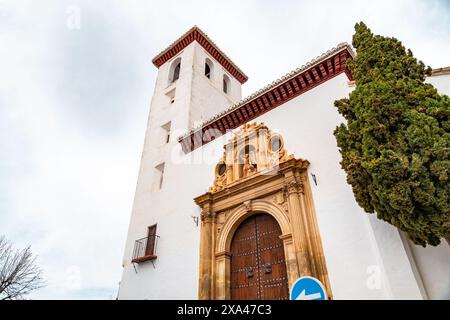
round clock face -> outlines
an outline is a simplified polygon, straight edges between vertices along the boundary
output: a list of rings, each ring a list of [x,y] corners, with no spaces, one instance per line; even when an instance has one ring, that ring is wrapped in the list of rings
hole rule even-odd
[[[226,169],[226,165],[224,164],[220,164],[218,168],[218,173],[221,177],[224,173],[225,175]]]

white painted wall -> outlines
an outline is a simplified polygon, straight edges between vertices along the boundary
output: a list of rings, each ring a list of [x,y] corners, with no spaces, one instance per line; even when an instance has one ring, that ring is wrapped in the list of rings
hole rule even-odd
[[[450,74],[442,74],[440,75],[435,75],[427,78],[426,82],[430,83],[431,84],[437,88],[439,92],[443,94],[450,95]]]
[[[447,242],[444,240],[438,247],[428,247],[424,248],[413,244],[414,243],[409,242],[412,252],[412,256],[417,267],[418,276],[419,276],[423,284],[425,292],[425,297],[431,299],[450,299],[450,248]]]
[[[407,244],[411,250],[410,260],[416,267],[416,277],[422,281],[424,289],[424,297],[431,299],[450,299],[450,246],[443,238],[440,245],[436,247],[432,247],[428,246],[425,248],[415,245],[409,240]],[[450,74],[430,76],[426,81],[436,87],[440,94],[445,94],[450,96]]]
[[[365,213],[356,203],[350,186],[346,182],[345,172],[339,166],[340,157],[333,132],[336,126],[344,121],[332,104],[335,100],[348,95],[352,88],[348,86],[346,76],[342,74],[310,91],[259,117],[257,122],[264,122],[273,130],[282,133],[288,152],[310,161],[309,172],[317,176],[317,184],[311,186],[334,299],[399,299],[422,298],[421,282],[430,297],[435,297],[444,285],[437,283],[448,275],[448,257],[442,248],[430,249],[411,248],[412,254],[408,255],[398,231],[391,226]],[[204,193],[213,182],[215,165],[223,154],[223,146],[232,134],[224,136],[184,156],[179,144],[173,141],[168,145],[156,147],[152,123],[163,124],[172,119],[179,128],[189,122],[189,116],[182,112],[153,112],[155,106],[175,109],[173,105],[165,107],[159,93],[165,87],[160,83],[168,66],[162,66],[158,77],[144,150],[123,264],[123,276],[119,292],[119,299],[196,299],[198,287],[199,228],[195,225],[191,216],[199,216],[200,211],[192,199]],[[195,61],[193,76],[186,75],[185,81],[193,81],[195,90],[191,90],[188,84],[177,84],[177,89],[188,97],[176,101],[177,105],[187,101],[198,103],[190,114],[209,112],[213,102],[195,94],[214,92],[210,83],[202,81],[203,69],[196,70],[195,64],[204,63],[203,53],[194,46],[184,49],[185,61]],[[146,236],[146,227],[158,222],[159,239],[155,269],[149,262],[137,265],[137,274],[130,263],[134,240]],[[164,160],[166,165],[163,190],[151,192],[152,171],[155,164]],[[437,270],[437,275],[433,275],[432,270]],[[214,69],[218,70],[220,65],[216,64]],[[182,73],[190,73],[182,68]]]

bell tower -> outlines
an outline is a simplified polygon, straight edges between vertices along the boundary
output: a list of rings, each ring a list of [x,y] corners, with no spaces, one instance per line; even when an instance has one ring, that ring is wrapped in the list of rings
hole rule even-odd
[[[149,127],[157,127],[170,121],[173,128],[188,130],[197,124],[206,120],[242,99],[241,98],[241,84],[247,80],[247,76],[215,45],[203,31],[195,26],[155,57],[152,61],[159,70],[151,106]]]
[[[136,194],[147,192],[150,184],[151,192],[160,191],[164,185],[171,182],[164,177],[170,172],[170,158],[173,147],[177,144],[176,138],[191,128],[219,113],[237,102],[241,99],[241,84],[247,80],[247,76],[211,41],[207,35],[196,26],[194,26],[151,61],[158,68],[158,72],[151,104]],[[144,190],[140,189],[141,184],[145,186]]]
[[[124,270],[120,291],[123,296],[138,294],[137,288],[143,280],[155,283],[169,277],[169,273],[178,266],[170,262],[171,257],[177,257],[169,253],[180,249],[179,241],[188,244],[189,240],[183,241],[178,235],[182,235],[190,239],[195,238],[195,234],[186,233],[186,224],[178,223],[185,218],[186,212],[178,208],[180,202],[173,201],[174,195],[187,194],[188,190],[180,190],[179,175],[180,166],[172,160],[172,152],[180,146],[176,138],[194,126],[225,110],[236,103],[241,99],[241,85],[247,80],[247,76],[219,49],[203,31],[194,26],[152,60],[158,71],[149,116],[130,222],[122,265]],[[155,266],[155,270],[149,272],[148,260]],[[143,290],[143,296],[150,296],[152,292]],[[187,287],[192,286],[186,278]],[[170,241],[176,233],[176,240]],[[191,248],[183,249],[184,253]],[[159,253],[164,254],[162,260]],[[134,273],[139,269],[139,274]]]

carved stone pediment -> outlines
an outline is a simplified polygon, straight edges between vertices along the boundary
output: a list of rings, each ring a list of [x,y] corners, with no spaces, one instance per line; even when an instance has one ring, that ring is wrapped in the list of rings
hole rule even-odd
[[[284,147],[284,142],[282,136],[272,131],[263,123],[254,123],[252,124],[245,124],[224,147],[224,153],[222,158],[216,166],[214,183],[208,191],[215,192],[222,190],[235,182],[259,173],[267,172],[277,167],[280,163],[293,158],[293,155],[288,155]]]

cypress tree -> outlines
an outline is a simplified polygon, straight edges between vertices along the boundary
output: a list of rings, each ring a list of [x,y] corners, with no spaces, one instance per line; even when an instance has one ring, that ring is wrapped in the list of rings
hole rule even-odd
[[[439,94],[433,86],[424,82],[427,75],[431,75],[431,69],[415,58],[410,49],[406,50],[402,43],[396,39],[373,34],[365,24],[361,22],[356,24],[352,43],[357,53],[356,57],[347,63],[354,76],[356,87],[347,98],[335,101],[335,105],[346,120],[346,124],[341,124],[334,132],[342,157],[341,165],[347,176],[347,181],[352,187],[356,201],[368,213],[376,213],[377,217],[406,232],[414,243],[424,246],[428,244],[435,246],[439,244],[441,239],[450,237],[450,100],[448,96]]]

